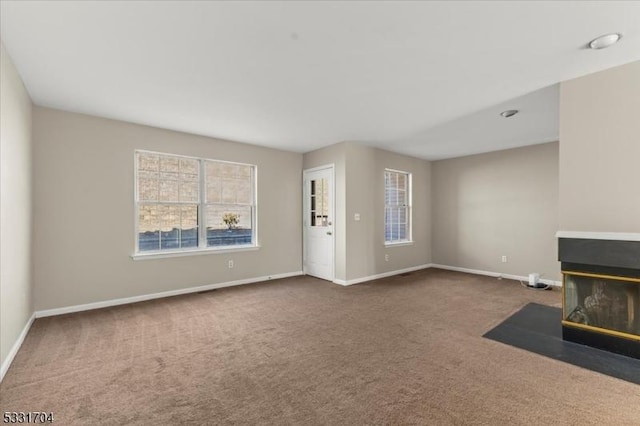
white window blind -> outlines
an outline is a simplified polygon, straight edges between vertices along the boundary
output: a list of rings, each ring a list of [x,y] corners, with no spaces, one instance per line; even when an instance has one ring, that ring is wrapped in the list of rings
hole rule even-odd
[[[411,241],[411,174],[406,172],[391,170],[387,169],[384,176],[385,180],[385,243],[392,243]]]

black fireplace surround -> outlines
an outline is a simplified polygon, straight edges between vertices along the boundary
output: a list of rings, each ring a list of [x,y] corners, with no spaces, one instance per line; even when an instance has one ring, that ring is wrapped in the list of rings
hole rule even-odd
[[[558,254],[563,275],[563,319],[562,323],[563,339],[640,359],[640,241],[632,241],[559,237]]]

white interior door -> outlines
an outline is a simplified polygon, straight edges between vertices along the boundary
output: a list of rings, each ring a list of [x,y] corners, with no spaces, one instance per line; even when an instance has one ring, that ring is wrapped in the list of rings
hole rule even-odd
[[[303,220],[304,232],[304,270],[306,274],[332,281],[334,277],[334,205],[333,166],[326,166],[321,168],[317,168],[304,171],[304,204],[303,209],[304,215]]]

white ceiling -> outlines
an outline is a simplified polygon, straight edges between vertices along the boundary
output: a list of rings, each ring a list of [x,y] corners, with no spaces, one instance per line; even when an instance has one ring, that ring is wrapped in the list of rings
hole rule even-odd
[[[356,141],[428,159],[437,159],[558,140],[558,82],[640,59],[640,2],[236,2],[119,2],[97,1],[14,2],[1,1],[1,38],[15,63],[35,104],[249,143],[302,152],[343,141]],[[610,32],[622,32],[622,41],[608,49],[596,51],[583,48],[592,38]],[[507,108],[521,109],[521,114],[504,120],[496,114]]]

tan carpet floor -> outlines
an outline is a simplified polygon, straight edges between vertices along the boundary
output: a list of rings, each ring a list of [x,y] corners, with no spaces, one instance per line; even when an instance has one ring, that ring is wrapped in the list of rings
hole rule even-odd
[[[530,301],[560,307],[561,291],[536,291],[522,288],[518,282],[432,269],[343,288],[311,277],[298,277],[36,320],[0,387],[1,411],[52,411],[58,425],[124,424],[145,425],[194,424],[357,425],[362,424],[491,425],[640,425],[640,386],[480,337]]]

